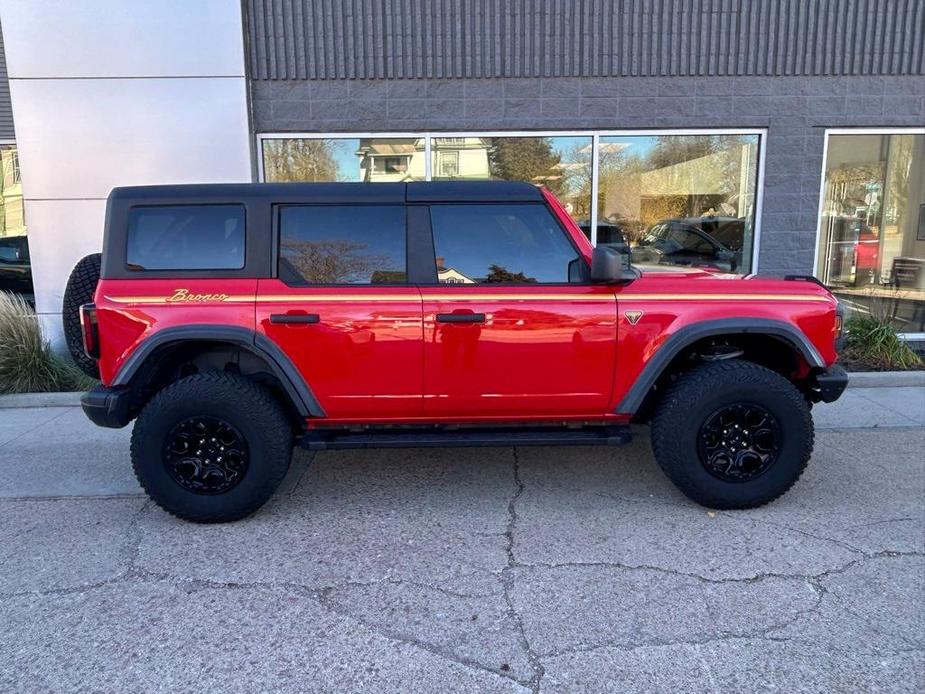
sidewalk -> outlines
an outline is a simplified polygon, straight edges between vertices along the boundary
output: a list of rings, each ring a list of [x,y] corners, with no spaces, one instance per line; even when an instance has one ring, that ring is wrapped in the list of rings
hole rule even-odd
[[[737,512],[711,512],[683,498],[653,463],[645,430],[624,448],[513,448],[297,453],[289,476],[276,497],[251,519],[229,525],[199,526],[175,520],[142,497],[128,465],[128,430],[96,429],[73,407],[0,409],[0,692],[96,690],[109,691],[478,691],[491,692],[640,691],[919,691],[925,678],[925,387],[850,389],[837,404],[813,408],[818,430],[813,458],[803,478],[780,500],[763,508]]]

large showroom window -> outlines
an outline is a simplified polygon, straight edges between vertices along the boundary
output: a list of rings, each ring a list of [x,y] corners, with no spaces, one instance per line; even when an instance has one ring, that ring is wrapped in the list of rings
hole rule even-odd
[[[827,135],[817,251],[817,276],[830,287],[850,310],[889,319],[898,330],[908,333],[925,333],[925,129],[900,132],[860,132],[830,131]]]
[[[761,131],[600,132],[387,134],[358,137],[281,134],[259,135],[263,181],[517,180],[544,186],[554,192],[592,243],[629,243],[635,263],[699,267],[740,274],[753,272]]]

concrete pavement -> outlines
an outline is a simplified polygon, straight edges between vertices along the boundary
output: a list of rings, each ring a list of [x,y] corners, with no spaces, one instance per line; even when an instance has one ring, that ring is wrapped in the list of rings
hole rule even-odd
[[[192,526],[165,515],[141,496],[127,461],[128,432],[93,428],[76,408],[0,409],[0,691],[90,690],[321,691],[710,691],[759,690],[921,691],[925,685],[925,388],[851,388],[836,405],[816,407],[817,445],[807,473],[789,494],[768,507],[746,512],[710,512],[687,501],[664,479],[651,457],[645,431],[624,449],[576,448],[469,449],[298,453],[283,489],[259,514],[243,522],[221,526]]]

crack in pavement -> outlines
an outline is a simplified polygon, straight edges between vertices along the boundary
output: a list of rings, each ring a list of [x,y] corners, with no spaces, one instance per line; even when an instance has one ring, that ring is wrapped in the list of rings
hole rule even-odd
[[[778,522],[765,519],[757,520],[753,520],[742,515],[727,511],[719,511],[718,514],[730,519],[734,519],[738,522],[746,522],[758,527],[762,525],[767,525],[805,536],[818,541],[831,543],[858,554],[864,554],[863,550],[844,541],[822,535],[818,535],[808,531],[783,524]]]
[[[580,562],[572,561],[562,562],[515,563],[512,568],[534,568],[545,569],[594,567],[638,571],[651,571],[694,579],[709,584],[742,583],[753,583],[772,578],[811,581],[842,573],[866,561],[886,557],[902,557],[925,556],[925,552],[899,552],[884,550],[879,552],[869,553],[861,552],[862,556],[842,565],[814,574],[763,572],[747,577],[714,578],[691,572],[687,572],[653,565],[639,564],[627,564],[610,561]]]
[[[529,682],[522,681],[509,672],[489,667],[475,659],[455,653],[450,649],[445,649],[413,635],[397,630],[384,628],[379,624],[367,620],[339,607],[330,600],[330,589],[323,589],[319,591],[312,591],[315,599],[321,607],[333,614],[353,621],[362,625],[371,631],[385,638],[414,647],[465,667],[504,678],[526,687],[531,686]]]
[[[517,565],[514,553],[515,532],[517,519],[516,504],[525,489],[525,485],[520,476],[519,468],[520,466],[517,448],[513,447],[513,474],[515,485],[515,491],[508,503],[508,525],[505,534],[507,541],[506,549],[507,565],[501,572],[504,600],[507,606],[508,615],[517,629],[522,648],[526,655],[533,671],[529,684],[534,694],[538,694],[540,687],[540,683],[545,673],[545,669],[537,654],[533,650],[527,636],[522,617],[514,605],[512,595],[514,587],[514,578],[512,571]]]

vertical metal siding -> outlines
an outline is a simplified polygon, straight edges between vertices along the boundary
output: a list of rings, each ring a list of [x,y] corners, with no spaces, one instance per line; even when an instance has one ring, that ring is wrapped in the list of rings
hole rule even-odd
[[[608,76],[657,76],[921,74],[925,73],[925,0],[246,0],[251,72],[255,79],[436,78]]]
[[[5,140],[11,140],[15,138],[9,83],[2,34],[2,27],[0,27],[0,139]]]

